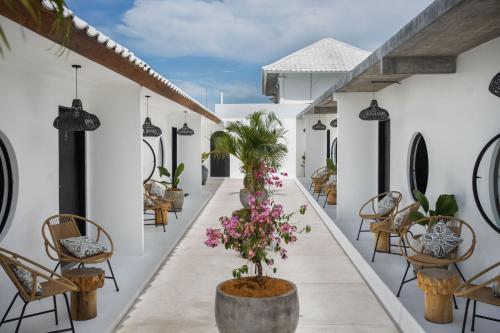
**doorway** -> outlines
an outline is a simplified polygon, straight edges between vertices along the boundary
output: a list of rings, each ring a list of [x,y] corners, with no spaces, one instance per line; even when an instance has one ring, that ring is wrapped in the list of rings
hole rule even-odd
[[[378,124],[378,185],[378,194],[390,191],[390,119],[385,121],[380,121]]]
[[[211,153],[210,158],[210,177],[230,177],[230,156],[226,155],[223,159],[215,157]],[[212,152],[215,147],[214,138],[223,133],[222,131],[218,131],[213,133],[211,137],[210,144],[210,151]]]
[[[84,217],[86,216],[86,156],[85,131],[59,131],[59,136],[58,140],[59,148],[59,214],[72,214]],[[85,224],[82,222],[78,222],[78,226],[82,235],[86,235]],[[69,107],[59,107],[59,115],[67,112],[71,112]]]

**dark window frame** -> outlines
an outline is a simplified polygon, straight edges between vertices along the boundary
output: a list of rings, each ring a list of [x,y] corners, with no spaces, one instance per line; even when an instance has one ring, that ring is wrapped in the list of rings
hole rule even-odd
[[[409,168],[409,179],[410,191],[413,198],[417,200],[412,192],[415,190],[417,190],[425,194],[428,186],[429,172],[429,158],[428,154],[427,143],[423,136],[420,132],[415,134],[412,141],[410,153]],[[417,156],[423,157],[422,156],[425,152],[425,167],[422,171],[420,168],[416,166],[417,160]],[[424,178],[420,179],[419,180],[419,176]],[[420,171],[420,175],[416,173]]]

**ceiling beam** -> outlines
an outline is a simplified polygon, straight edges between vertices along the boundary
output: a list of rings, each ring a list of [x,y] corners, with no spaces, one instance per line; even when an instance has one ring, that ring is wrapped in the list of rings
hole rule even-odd
[[[457,56],[437,56],[435,57],[385,57],[382,59],[381,70],[381,75],[411,74],[443,74],[456,73]]]

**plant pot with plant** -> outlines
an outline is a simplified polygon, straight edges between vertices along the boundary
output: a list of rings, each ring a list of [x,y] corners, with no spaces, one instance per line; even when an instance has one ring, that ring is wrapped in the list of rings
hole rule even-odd
[[[205,244],[210,247],[215,247],[221,244],[227,249],[235,250],[247,263],[240,267],[233,270],[233,279],[222,282],[216,287],[215,311],[216,323],[220,333],[259,333],[263,332],[290,333],[295,332],[299,317],[299,304],[297,288],[294,283],[281,279],[264,276],[264,266],[268,266],[275,272],[273,253],[284,259],[288,258],[285,245],[293,243],[297,240],[297,233],[309,232],[311,227],[307,226],[301,230],[289,220],[296,213],[304,214],[307,206],[301,206],[297,212],[285,213],[282,206],[271,199],[257,200],[253,195],[249,195],[249,209],[241,209],[235,212],[230,217],[224,216],[220,218],[222,229],[207,229]],[[278,176],[266,174],[262,176],[272,180],[270,186],[281,186],[281,181]],[[250,272],[254,272],[254,276],[248,277],[242,277]]]
[[[180,176],[183,172],[185,167],[183,162],[176,167],[173,177],[167,168],[160,166],[158,168],[160,177],[167,177],[169,181],[161,181],[161,183],[165,185],[167,189],[166,189],[164,197],[167,199],[173,200],[173,209],[178,212],[182,210],[184,199],[184,193],[182,189],[178,187],[180,180]]]
[[[208,177],[209,170],[208,169],[204,164],[204,163],[208,158],[210,155],[211,154],[207,152],[203,152],[201,156],[202,166],[202,185],[205,185],[207,181]]]

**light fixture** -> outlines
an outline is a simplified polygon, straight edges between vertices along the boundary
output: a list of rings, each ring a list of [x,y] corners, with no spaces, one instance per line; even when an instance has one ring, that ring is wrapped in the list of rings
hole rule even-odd
[[[496,74],[491,81],[489,87],[489,91],[493,94],[498,97],[500,97],[500,72]]]
[[[143,137],[156,137],[161,136],[162,132],[160,128],[152,124],[151,120],[149,116],[149,100],[150,96],[146,94],[147,110],[147,116],[145,119],[143,126]]]
[[[322,123],[320,119],[320,115],[318,121],[318,122],[312,126],[312,129],[315,130],[326,130],[326,125],[322,124]]]
[[[83,106],[82,102],[78,97],[78,69],[80,69],[82,65],[72,65],[73,68],[75,68],[75,86],[76,96],[72,103],[70,110],[62,113],[54,120],[53,125],[56,129],[63,131],[93,131],[100,127],[100,121],[96,115],[87,112],[83,110]]]
[[[359,118],[363,120],[371,120],[384,121],[389,119],[389,115],[388,111],[378,106],[377,100],[375,98],[375,81],[372,81],[373,87],[373,98],[372,98],[370,106],[367,108],[362,110],[359,114]]]
[[[330,126],[336,128],[337,128],[337,118],[336,118],[330,122]]]
[[[187,124],[186,117],[187,111],[184,111],[185,115],[185,121],[182,128],[178,129],[177,134],[183,136],[190,136],[194,135],[194,130],[188,127]]]

